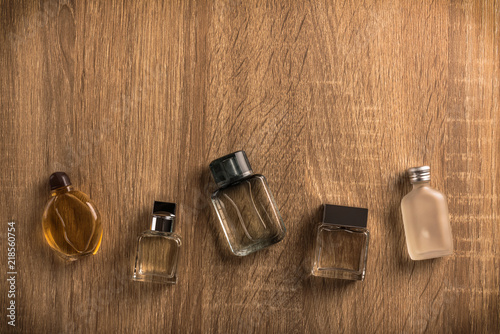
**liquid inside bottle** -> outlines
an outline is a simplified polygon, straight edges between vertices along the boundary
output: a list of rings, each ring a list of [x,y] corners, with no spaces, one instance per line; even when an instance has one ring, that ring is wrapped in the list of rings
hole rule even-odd
[[[347,229],[335,226],[328,226],[326,223],[319,226],[316,244],[317,250],[314,261],[313,270],[313,275],[327,277],[343,279],[363,279],[365,274],[367,252],[369,235],[366,230]]]
[[[323,222],[318,225],[314,253],[312,273],[314,276],[318,276],[331,278],[353,280],[364,280],[365,277],[370,233],[366,228],[368,210],[363,208],[348,207],[325,204],[324,207]]]
[[[229,246],[233,254],[239,256],[244,256],[279,242],[284,238],[286,231],[276,204],[265,177],[254,173],[244,151],[238,151],[222,157],[211,162],[210,169],[219,189],[212,194],[211,199]]]
[[[176,283],[177,279],[177,262],[179,249],[181,245],[181,241],[179,237],[173,233],[169,233],[150,231],[145,231],[138,239],[138,245],[136,257],[136,266],[135,264],[133,279],[137,281],[142,281],[170,283]]]
[[[50,247],[59,255],[63,258],[69,260],[75,260],[80,257],[95,254],[98,250],[100,246],[102,238],[102,227],[99,213],[95,205],[86,194],[76,190],[69,184],[57,184],[56,182],[55,186],[62,185],[51,190],[51,197],[46,206],[42,219],[43,232],[46,240]]]
[[[259,174],[226,188],[221,189],[214,193],[212,199],[222,226],[226,236],[234,253],[241,256],[273,244],[281,240],[284,235],[284,230],[281,225],[281,219],[269,191],[264,177]]]
[[[173,233],[176,219],[175,213],[177,208],[175,203],[155,201],[152,216],[150,230],[145,231],[139,235],[132,279],[141,282],[152,282],[159,283],[176,284],[177,280],[177,267],[181,244],[181,239],[177,234]]]

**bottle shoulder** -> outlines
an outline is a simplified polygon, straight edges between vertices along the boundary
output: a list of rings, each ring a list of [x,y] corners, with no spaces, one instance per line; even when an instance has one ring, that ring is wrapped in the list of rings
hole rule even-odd
[[[155,231],[147,230],[140,233],[138,237],[139,241],[146,238],[160,238],[173,241],[177,243],[180,246],[182,242],[181,238],[178,234],[171,232],[167,232]]]
[[[437,201],[445,201],[446,199],[445,195],[439,191],[435,189],[428,186],[423,186],[425,187],[421,187],[413,189],[413,190],[403,197],[402,202],[403,205],[405,202],[409,202],[416,198],[426,198],[433,199]]]
[[[366,228],[361,227],[343,226],[336,225],[323,223],[318,223],[317,228],[318,232],[340,232],[342,231],[348,233],[364,234],[368,236],[369,236],[370,233],[368,229]]]
[[[180,236],[179,235],[175,233],[171,233],[169,237],[170,239],[175,241],[179,246],[182,244],[182,240]]]
[[[238,181],[217,189],[213,192],[213,195],[220,192],[224,191],[224,190],[240,186],[246,182],[258,181],[267,183],[267,179],[263,175],[259,174],[252,174],[252,175],[243,179],[239,180]]]
[[[61,200],[61,199],[66,200],[77,200],[84,203],[88,204],[91,206],[95,207],[95,205],[88,195],[78,190],[73,190],[64,192],[57,193],[53,193],[50,198],[48,202],[49,203],[53,203],[53,202]]]
[[[225,194],[230,194],[243,188],[247,191],[249,186],[253,189],[260,189],[264,188],[269,190],[269,186],[266,179],[263,175],[259,174],[253,174],[251,176],[234,183],[228,185],[224,187],[216,189],[211,196],[212,201],[216,202]]]
[[[56,197],[51,197],[47,200],[44,210],[45,212],[53,205]]]
[[[63,208],[72,208],[81,212],[89,212],[93,220],[100,220],[100,214],[98,209],[94,202],[89,198],[89,196],[82,192],[77,190],[72,190],[64,192],[57,193],[53,193],[48,200],[44,210],[44,214],[47,215]]]

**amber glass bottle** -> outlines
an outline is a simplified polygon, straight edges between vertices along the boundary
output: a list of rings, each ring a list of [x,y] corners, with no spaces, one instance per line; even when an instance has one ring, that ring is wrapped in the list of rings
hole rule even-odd
[[[100,246],[102,238],[102,228],[100,215],[95,205],[86,194],[73,189],[69,177],[63,172],[56,172],[51,175],[49,181],[51,189],[51,197],[46,206],[44,211],[42,220],[43,232],[48,244],[58,255],[67,260],[74,261],[81,257],[95,254],[98,250]]]

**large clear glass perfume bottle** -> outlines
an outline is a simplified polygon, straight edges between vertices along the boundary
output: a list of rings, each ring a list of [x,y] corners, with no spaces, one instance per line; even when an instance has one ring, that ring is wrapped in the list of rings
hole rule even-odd
[[[423,166],[408,169],[410,181],[413,185],[413,190],[402,199],[401,206],[407,246],[409,254],[412,260],[421,260],[442,257],[453,253],[453,243],[447,203],[444,195],[438,191],[429,187],[430,179],[430,166]]]
[[[51,197],[46,206],[43,214],[42,221],[43,232],[46,240],[50,247],[60,256],[64,259],[72,261],[76,260],[81,257],[95,254],[98,250],[100,246],[102,238],[102,228],[100,215],[95,205],[86,194],[74,189],[67,174],[63,172],[56,172],[50,176],[49,181],[51,192]]]
[[[244,256],[274,244],[282,240],[285,235],[285,228],[279,212],[264,175],[254,174],[246,155],[244,151],[239,151],[214,160],[210,165],[210,169],[219,188],[212,194],[211,198],[231,251],[238,256]]]
[[[175,284],[177,281],[177,267],[179,254],[181,243],[181,239],[177,234],[173,233],[175,222],[175,211],[176,207],[175,203],[171,203],[155,201],[154,205],[150,230],[145,231],[139,235],[138,240],[136,256],[132,280],[136,281]]]
[[[366,228],[367,222],[368,210],[363,208],[348,207],[324,204],[323,222],[317,227],[317,232],[313,263],[312,274],[316,276],[352,280],[364,280],[366,268],[369,238],[369,232]]]

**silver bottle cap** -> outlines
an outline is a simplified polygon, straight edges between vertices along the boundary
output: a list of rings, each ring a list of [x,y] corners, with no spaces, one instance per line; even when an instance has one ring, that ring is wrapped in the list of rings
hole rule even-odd
[[[430,167],[428,166],[422,166],[418,167],[414,167],[407,170],[409,175],[410,181],[412,184],[420,182],[429,182],[430,180]]]
[[[175,218],[175,211],[176,207],[175,203],[171,203],[155,201],[153,211],[151,223],[151,228],[149,228],[153,231],[166,232],[173,232],[174,228]]]

